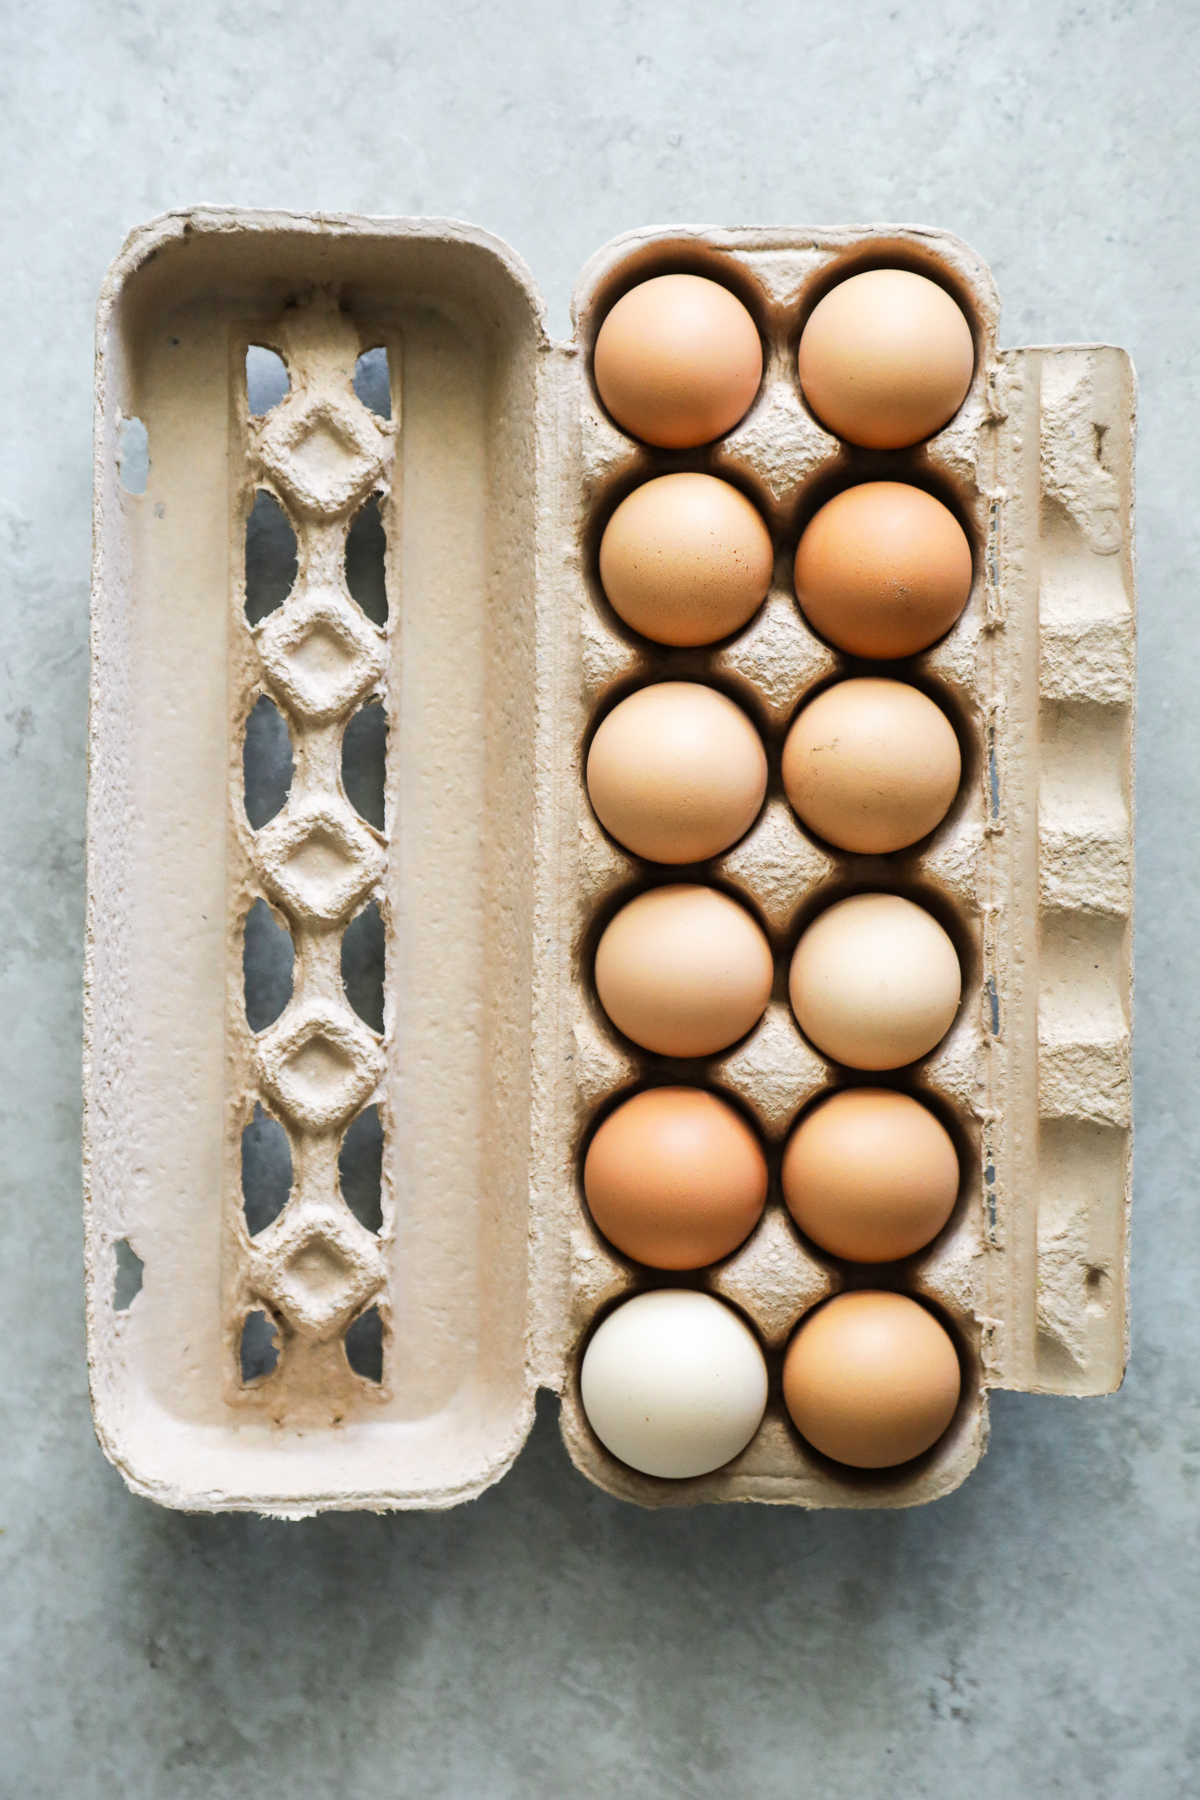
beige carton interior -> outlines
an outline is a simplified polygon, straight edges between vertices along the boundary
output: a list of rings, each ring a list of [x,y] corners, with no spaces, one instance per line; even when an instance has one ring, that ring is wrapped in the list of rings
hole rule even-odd
[[[591,1480],[643,1505],[746,1498],[815,1506],[913,1505],[953,1489],[983,1453],[989,1387],[1094,1394],[1118,1386],[1126,1357],[1133,660],[1132,369],[1108,347],[998,351],[998,303],[987,269],[955,238],[912,228],[633,233],[602,250],[580,277],[571,344],[549,344],[534,284],[507,246],[459,224],[197,210],[135,232],[105,283],[99,321],[86,1070],[90,1362],[100,1442],[134,1488],[170,1505],[299,1515],[330,1507],[445,1507],[480,1491],[509,1467],[527,1433],[537,1385],[560,1391],[569,1453]],[[752,1118],[772,1158],[772,1193],[760,1227],[731,1259],[694,1277],[750,1320],[767,1354],[773,1390],[761,1432],[731,1465],[692,1482],[636,1475],[597,1443],[578,1403],[578,1367],[590,1330],[625,1295],[668,1279],[616,1255],[589,1223],[579,1172],[591,1131],[620,1096],[663,1078],[715,1086]],[[760,1026],[721,1057],[679,1065],[643,1053],[613,1030],[595,999],[590,956],[615,907],[664,875],[620,850],[594,820],[581,776],[588,740],[606,709],[640,683],[673,674],[715,682],[761,729],[773,770],[766,808],[744,841],[697,876],[726,888],[754,910],[776,950],[776,993]],[[964,781],[948,819],[910,853],[852,858],[808,837],[782,796],[778,752],[800,700],[857,665],[811,634],[795,604],[790,562],[806,519],[840,486],[870,476],[914,480],[950,504],[972,539],[976,577],[965,613],[944,640],[896,670],[938,699],[959,731]],[[925,1097],[957,1141],[964,1178],[953,1218],[924,1253],[882,1271],[839,1264],[801,1238],[778,1198],[778,1156],[796,1115],[820,1092],[846,1079],[802,1039],[786,999],[786,968],[800,931],[833,898],[878,886],[919,899],[950,931],[964,968],[964,1004],[945,1042],[897,1081]],[[803,1312],[845,1285],[893,1285],[926,1301],[954,1334],[964,1373],[962,1404],[946,1436],[914,1464],[867,1475],[826,1462],[799,1439],[778,1398],[782,1350]],[[871,453],[838,444],[805,409],[794,358],[805,316],[836,279],[882,263],[928,272],[964,306],[978,346],[974,384],[951,425],[913,452]],[[707,651],[665,651],[633,636],[608,608],[596,576],[598,538],[612,509],[639,481],[672,468],[705,468],[739,485],[764,513],[777,549],[768,601],[738,637]],[[765,340],[764,381],[750,413],[726,439],[695,453],[658,453],[622,435],[595,396],[589,354],[605,310],[636,280],[684,268],[716,277],[744,299]],[[285,508],[298,537],[300,577],[280,612],[251,628],[242,603],[246,515],[264,486]],[[284,811],[256,833],[246,821],[240,756],[248,711],[265,692],[288,718],[296,773]],[[293,933],[296,990],[276,1025],[251,1033],[243,1002],[242,931],[259,897]],[[257,1104],[286,1127],[296,1179],[285,1212],[252,1240],[241,1208],[241,1134]],[[389,714],[385,830],[358,820],[340,781],[340,736],[358,707],[378,698]],[[337,969],[341,932],[372,898],[387,927],[384,1031],[374,1033],[348,1008]],[[358,614],[340,571],[345,529],[368,494],[383,495],[390,616],[383,632]],[[348,1119],[373,1102],[384,1124],[383,1226],[367,1233],[341,1201],[336,1152]],[[247,415],[244,353],[252,342],[279,350],[292,381],[287,400],[261,420]],[[354,357],[380,344],[389,350],[393,421],[380,423],[353,396]],[[384,1321],[383,1380],[355,1375],[342,1348],[346,1326],[369,1305]],[[257,1306],[276,1323],[276,1370],[246,1384],[237,1357],[244,1319]],[[135,495],[118,482],[119,430],[131,416],[148,429],[149,482]],[[142,1290],[124,1311],[113,1304],[118,1244],[143,1262]]]

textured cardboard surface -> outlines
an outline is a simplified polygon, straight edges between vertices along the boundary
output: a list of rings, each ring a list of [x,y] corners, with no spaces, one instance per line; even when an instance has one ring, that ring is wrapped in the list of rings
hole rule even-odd
[[[958,1415],[938,1446],[905,1470],[855,1476],[816,1457],[791,1429],[776,1386],[761,1433],[728,1468],[693,1482],[659,1482],[629,1473],[594,1440],[577,1399],[578,1352],[568,1354],[562,1428],[575,1461],[610,1490],[650,1505],[733,1498],[815,1505],[896,1506],[941,1497],[970,1473],[986,1442],[988,1387],[1103,1393],[1119,1384],[1125,1366],[1128,1237],[1132,627],[1132,371],[1120,350],[996,353],[997,297],[989,273],[967,246],[943,233],[875,227],[846,231],[635,232],[598,252],[579,279],[574,308],[581,349],[579,552],[563,591],[580,617],[582,685],[575,736],[633,682],[678,674],[721,681],[777,746],[805,693],[854,665],[813,637],[792,601],[791,558],[802,525],[838,483],[884,473],[927,484],[963,513],[975,546],[976,576],[965,613],[943,640],[905,666],[956,718],[965,749],[963,786],[949,817],[915,852],[880,860],[830,854],[807,837],[778,792],[745,839],[708,871],[754,907],[777,948],[777,997],[745,1042],[705,1064],[704,1075],[747,1105],[768,1143],[780,1143],[804,1105],[840,1075],[799,1036],[786,999],[786,971],[798,934],[822,906],[856,888],[899,890],[933,909],[955,937],[964,971],[963,1003],[947,1039],[901,1079],[940,1106],[958,1137],[964,1179],[954,1217],[930,1247],[887,1278],[938,1308],[957,1333],[966,1378]],[[768,339],[767,374],[751,412],[701,463],[745,485],[774,529],[780,553],[772,595],[746,631],[714,653],[664,654],[633,640],[607,606],[592,563],[598,523],[635,482],[676,464],[630,442],[608,422],[586,373],[586,356],[607,306],[634,281],[679,266],[715,275],[742,293]],[[953,288],[970,317],[977,344],[976,378],[955,420],[918,451],[883,458],[838,445],[806,411],[795,380],[795,349],[805,315],[835,280],[877,260],[926,270]],[[618,1038],[590,992],[588,958],[598,926],[634,888],[662,878],[608,841],[586,802],[578,758],[578,913],[573,1063],[578,1143],[604,1102],[663,1067]],[[778,1356],[803,1311],[855,1275],[801,1242],[776,1195],[749,1243],[702,1282],[737,1305],[759,1329],[778,1381]],[[572,1318],[576,1334],[646,1280],[573,1220]]]
[[[580,277],[571,344],[547,344],[536,290],[510,251],[466,225],[195,210],[136,231],[110,274],[100,305],[87,1035],[89,1307],[97,1430],[134,1487],[168,1504],[300,1514],[333,1506],[444,1506],[479,1493],[517,1454],[538,1383],[564,1394],[563,1435],[578,1467],[612,1492],[652,1506],[735,1499],[818,1506],[904,1506],[951,1492],[983,1453],[989,1386],[1103,1392],[1120,1383],[1126,1351],[1132,649],[1132,375],[1121,351],[997,352],[995,286],[973,251],[943,232],[898,228],[638,232],[601,250]],[[965,1375],[957,1416],[933,1450],[898,1471],[849,1472],[812,1453],[791,1426],[778,1391],[780,1357],[803,1312],[857,1275],[804,1243],[775,1195],[747,1244],[699,1280],[747,1316],[767,1350],[774,1388],[762,1429],[740,1457],[708,1477],[667,1483],[633,1474],[599,1446],[578,1403],[578,1361],[600,1313],[657,1276],[619,1259],[592,1228],[580,1197],[579,1160],[601,1110],[645,1078],[702,1080],[739,1100],[775,1153],[803,1107],[843,1076],[800,1036],[784,994],[796,938],[831,900],[873,887],[906,893],[940,917],[959,947],[964,999],[946,1040],[898,1079],[928,1097],[956,1135],[963,1175],[954,1217],[928,1248],[882,1278],[933,1305],[954,1331]],[[779,990],[758,1027],[721,1056],[677,1068],[622,1041],[597,1004],[590,967],[599,929],[629,894],[662,878],[601,832],[582,787],[583,748],[599,710],[642,680],[682,674],[717,682],[751,711],[775,751],[806,694],[855,665],[813,636],[793,600],[788,571],[803,524],[837,486],[881,474],[925,484],[960,512],[972,540],[976,577],[961,619],[907,669],[956,719],[965,772],[952,812],[927,842],[887,860],[836,854],[808,838],[778,792],[742,842],[703,872],[753,907],[773,939]],[[805,316],[836,280],[882,262],[928,271],[958,295],[977,341],[973,386],[949,426],[915,451],[880,456],[838,444],[805,409],[794,354]],[[636,482],[682,462],[732,478],[755,499],[778,544],[773,592],[747,628],[717,650],[668,653],[636,639],[611,613],[594,569],[602,522]],[[603,313],[636,280],[680,267],[710,273],[743,295],[768,347],[761,392],[729,436],[693,455],[662,458],[617,431],[594,395],[589,354]],[[264,488],[287,510],[298,537],[299,576],[282,608],[252,627],[245,616],[244,521]],[[277,1022],[252,1034],[243,1005],[242,934],[257,898],[276,905],[295,942],[296,989]],[[283,811],[252,832],[242,796],[244,722],[262,693],[284,709],[297,770]],[[242,1214],[241,1133],[262,1104],[287,1128],[295,1180],[285,1212],[251,1240]],[[348,804],[339,772],[342,729],[370,696],[390,713],[385,832],[374,832]],[[336,1178],[342,1131],[370,1100],[384,1119],[386,1206],[377,1240],[351,1216]],[[342,932],[371,895],[381,904],[389,945],[382,1035],[355,1016],[338,975]],[[392,613],[382,633],[359,613],[341,572],[346,529],[372,491],[383,493]],[[261,419],[246,413],[245,349],[257,341],[284,355],[291,390]],[[380,342],[390,349],[394,419],[381,424],[352,392],[355,356]],[[382,1383],[355,1375],[341,1347],[347,1325],[372,1303],[385,1323]],[[156,445],[144,493],[114,483],[121,421],[136,413]],[[257,1307],[276,1324],[279,1366],[247,1383],[237,1360],[244,1321]],[[118,1311],[113,1270],[123,1240],[146,1265],[145,1293]]]
[[[199,212],[134,234],[104,303],[98,509],[88,1020],[93,1356],[101,1437],[138,1488],[165,1503],[303,1513],[328,1505],[447,1505],[476,1494],[510,1464],[532,1420],[532,1383],[526,1365],[534,795],[534,360],[542,337],[523,268],[483,233]],[[285,505],[299,535],[299,575],[289,601],[251,630],[244,610],[246,517],[263,489]],[[243,1002],[243,927],[257,897],[275,905],[294,937],[297,976],[291,1002],[268,1031],[249,1032]],[[295,770],[287,806],[256,833],[247,822],[241,765],[245,722],[260,693],[274,696],[289,722]],[[257,1103],[288,1129],[294,1188],[286,1212],[251,1241],[242,1211],[241,1140]],[[339,773],[344,725],[372,694],[389,705],[386,833],[373,830],[348,803]],[[367,622],[345,588],[341,562],[348,523],[373,490],[385,494],[392,606],[386,634]],[[373,896],[392,942],[382,1037],[351,1010],[338,971],[343,930]],[[376,1240],[340,1197],[336,1161],[346,1123],[373,1100],[385,1121],[384,1225]],[[288,399],[260,418],[247,417],[244,368],[249,342],[282,351],[292,380]],[[350,388],[357,353],[383,342],[391,347],[395,419],[379,423]],[[113,478],[119,417],[137,414],[156,438],[146,492],[129,495]],[[376,1302],[388,1336],[381,1386],[356,1376],[341,1349],[347,1324]],[[246,1314],[262,1307],[278,1322],[283,1351],[273,1375],[242,1386],[238,1350]],[[124,1238],[146,1266],[142,1291],[125,1311],[114,1307],[114,1244]]]

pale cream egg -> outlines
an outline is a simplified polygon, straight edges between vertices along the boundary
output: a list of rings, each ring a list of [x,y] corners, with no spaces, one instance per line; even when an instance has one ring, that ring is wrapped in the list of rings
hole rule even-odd
[[[893,1070],[923,1057],[937,1045],[953,1023],[961,997],[961,968],[949,935],[925,909],[895,894],[863,893],[836,903],[818,916],[800,938],[790,968],[789,993],[800,1028],[816,1048],[832,1060],[862,1070]]]
[[[756,1337],[737,1313],[710,1295],[692,1290],[664,1289],[642,1293],[618,1306],[600,1325],[585,1350],[580,1377],[581,1400],[589,1423],[604,1447],[632,1468],[653,1476],[676,1479],[700,1476],[724,1465],[745,1448],[761,1424],[767,1397],[767,1369]]]

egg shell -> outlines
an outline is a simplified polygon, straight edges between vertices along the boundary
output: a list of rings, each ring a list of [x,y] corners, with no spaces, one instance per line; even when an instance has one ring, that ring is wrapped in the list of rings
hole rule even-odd
[[[798,360],[801,388],[813,412],[830,431],[854,444],[877,449],[895,449],[915,444],[941,429],[959,409],[968,392],[975,364],[971,330],[961,308],[939,284],[907,270],[883,269],[861,273],[840,283],[816,305],[802,332]]]
[[[725,1464],[745,1448],[761,1424],[767,1397],[767,1372],[762,1352],[752,1332],[737,1314],[710,1295],[689,1290],[665,1289],[640,1294],[617,1308],[599,1325],[584,1354],[580,1378],[582,1404],[592,1429],[611,1452],[634,1469],[654,1476],[679,1479],[703,1475]]]
[[[961,998],[961,971],[956,951],[946,932],[925,909],[895,894],[864,893],[836,903],[818,916],[802,935],[792,958],[789,985],[791,1002],[802,1031],[818,1049],[834,1061],[865,1071],[899,1068],[929,1053],[951,1027]]]
[[[835,646],[851,654],[876,660],[893,660],[916,654],[945,634],[958,619],[969,596],[972,580],[971,548],[961,525],[943,502],[906,482],[866,482],[836,495],[816,513],[799,540],[794,567],[798,604],[813,628]]]
[[[933,1315],[909,1297],[891,1292],[860,1290],[835,1296],[803,1320],[789,1347],[782,1372],[785,1404],[798,1430],[818,1451],[840,1462],[861,1468],[885,1468],[906,1462],[933,1446],[948,1427],[958,1404],[962,1375],[954,1342]]]
[[[839,848],[862,854],[885,854],[915,843],[942,822],[961,780],[961,755],[956,735],[944,712],[916,687],[893,680],[863,678],[844,681],[825,691],[799,713],[786,739],[782,761],[783,782],[789,801],[808,828]]]
[[[762,345],[755,322],[741,301],[719,283],[691,274],[670,274],[647,280],[627,292],[610,310],[601,327],[594,350],[594,375],[599,396],[617,424],[636,437],[660,448],[686,448],[708,443],[732,429],[747,411],[757,392],[763,369]]]
[[[601,937],[595,960],[596,987],[603,1007],[618,1028],[640,1046],[663,1055],[685,1058],[711,1054],[738,1040],[761,1017],[770,995],[773,976],[771,949],[763,932],[748,912],[726,895],[710,887],[682,884],[655,888],[637,896],[615,915]]]
[[[712,687],[690,682],[665,682],[640,690],[618,704],[603,720],[592,741],[587,762],[587,788],[600,823],[625,847],[648,860],[672,864],[697,862],[716,855],[737,841],[750,827],[762,806],[767,784],[767,759],[760,737],[742,709]]]
[[[731,1254],[749,1235],[761,1216],[768,1189],[767,1165],[757,1137],[738,1112],[705,1089],[672,1086],[646,1090],[623,1103],[600,1125],[589,1146],[584,1169],[584,1188],[591,1214],[600,1231],[625,1255],[656,1268],[679,1270],[703,1267]]]
[[[913,1097],[893,1090],[868,1087],[842,1090],[825,1099],[804,1115],[787,1143],[781,1168],[784,1199],[796,1224],[821,1248],[845,1260],[862,1263],[894,1261],[917,1253],[941,1231],[953,1210],[961,1174],[953,1142],[938,1118]]]
[[[601,583],[614,610],[632,629],[654,641],[679,647],[713,643],[743,628],[767,595],[773,569],[773,549],[768,529],[754,505],[733,485],[705,473],[677,472],[645,482],[618,504],[603,534],[598,558]]]

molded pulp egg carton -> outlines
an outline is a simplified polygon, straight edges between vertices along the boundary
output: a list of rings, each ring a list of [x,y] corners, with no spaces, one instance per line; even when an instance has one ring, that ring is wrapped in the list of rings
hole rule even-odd
[[[327,1508],[444,1507],[477,1494],[509,1467],[528,1432],[537,1387],[557,1390],[570,1456],[602,1488],[647,1505],[731,1499],[852,1507],[914,1505],[952,1490],[983,1453],[989,1388],[1097,1395],[1120,1384],[1126,1353],[1133,689],[1132,370],[1123,351],[1099,346],[998,350],[996,293],[984,264],[954,237],[915,228],[646,230],[617,239],[580,276],[571,343],[549,343],[532,278],[505,244],[457,223],[199,209],[135,231],[105,282],[99,314],[86,1039],[89,1348],[95,1418],[102,1445],[134,1489],[168,1505],[300,1516]],[[976,566],[970,601],[954,629],[925,654],[893,667],[945,707],[964,746],[962,789],[942,826],[912,851],[871,859],[834,852],[808,837],[781,794],[779,750],[801,699],[837,674],[874,672],[817,640],[796,608],[790,566],[802,525],[839,486],[864,477],[909,479],[943,497],[968,529]],[[928,1059],[888,1079],[921,1095],[953,1133],[964,1175],[952,1220],[922,1254],[883,1270],[840,1264],[801,1238],[779,1198],[778,1154],[804,1104],[844,1079],[801,1038],[786,1000],[787,965],[801,929],[835,897],[881,887],[920,900],[950,931],[965,973],[958,1021]],[[625,1468],[592,1435],[579,1402],[578,1369],[590,1329],[623,1296],[655,1284],[708,1287],[750,1320],[767,1354],[772,1393],[760,1432],[732,1464],[698,1480],[662,1481]],[[588,1134],[620,1096],[663,1078],[716,1086],[754,1119],[772,1162],[772,1193],[755,1234],[721,1266],[682,1278],[630,1265],[594,1232],[581,1193]],[[638,684],[671,675],[711,681],[748,710],[772,763],[767,806],[744,841],[701,871],[663,871],[625,854],[597,825],[582,782],[586,746],[603,711]],[[803,1312],[845,1285],[893,1286],[923,1297],[953,1332],[965,1374],[957,1417],[932,1451],[897,1470],[849,1471],[815,1454],[788,1422],[779,1391],[782,1350]],[[880,263],[925,271],[954,293],[973,326],[977,368],[966,403],[940,435],[908,452],[874,453],[839,444],[806,411],[795,368],[802,323],[835,280]],[[759,1026],[721,1056],[679,1064],[641,1052],[608,1024],[592,987],[591,959],[603,925],[634,891],[681,874],[725,887],[760,918],[776,950],[776,992]],[[677,467],[711,470],[755,500],[777,544],[773,590],[745,631],[713,649],[676,651],[635,638],[608,607],[597,579],[597,543],[614,506],[640,481]],[[604,311],[635,281],[678,269],[712,275],[745,301],[765,339],[764,381],[751,411],[728,437],[696,452],[659,453],[622,435],[597,401],[589,358]],[[260,487],[281,501],[299,538],[299,576],[287,603],[254,628],[243,611],[245,519]],[[278,704],[290,729],[296,772],[286,807],[260,832],[249,829],[241,781],[245,719],[261,692]],[[296,990],[276,1025],[252,1034],[243,999],[242,926],[260,896],[293,934]],[[241,1138],[257,1104],[287,1129],[295,1176],[286,1210],[252,1240],[242,1211]],[[372,697],[387,705],[386,832],[358,818],[341,785],[344,725]],[[373,1033],[348,1005],[338,969],[343,928],[374,896],[387,930],[384,1033]],[[374,1101],[384,1122],[383,1228],[368,1232],[340,1198],[336,1157],[348,1120]],[[390,623],[378,630],[351,600],[341,567],[347,525],[370,494],[383,494]],[[248,344],[273,347],[288,364],[289,396],[263,418],[248,415],[244,363]],[[348,1325],[372,1305],[385,1322],[382,1380],[355,1374],[342,1347]],[[382,344],[389,354],[393,421],[367,411],[350,386],[357,355]],[[240,1332],[254,1308],[274,1321],[281,1353],[272,1374],[241,1380]],[[139,496],[118,483],[119,431],[134,416],[148,428],[149,483]],[[113,1300],[120,1240],[144,1263],[142,1290],[124,1311]]]

